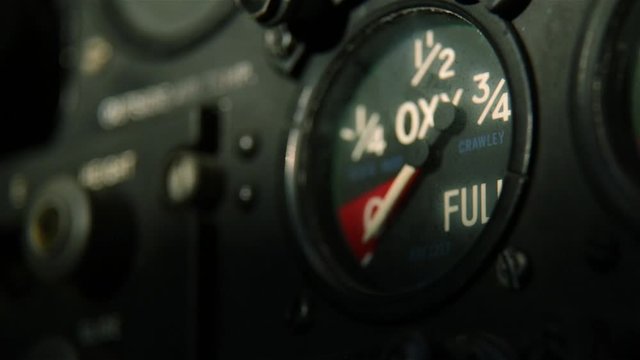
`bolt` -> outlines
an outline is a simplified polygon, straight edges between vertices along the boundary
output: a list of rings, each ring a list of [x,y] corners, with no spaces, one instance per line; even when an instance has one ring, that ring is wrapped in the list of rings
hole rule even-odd
[[[501,252],[498,258],[496,265],[497,278],[501,285],[512,290],[519,290],[523,288],[530,277],[530,264],[527,256],[523,252],[510,247]]]
[[[285,58],[292,54],[296,46],[297,45],[293,36],[286,26],[282,25],[277,27],[266,30],[264,36],[265,45],[270,54],[278,58]]]
[[[113,56],[113,46],[107,41],[100,37],[93,37],[86,41],[84,45],[81,67],[82,72],[87,75],[94,75],[100,72],[109,62]]]
[[[176,205],[194,205],[203,209],[209,209],[216,205],[220,199],[223,192],[224,184],[224,173],[212,161],[212,159],[197,153],[187,151],[183,151],[175,155],[171,161],[166,174],[166,196],[170,202]]]
[[[285,316],[286,321],[294,332],[303,332],[309,329],[312,321],[312,308],[307,296],[303,295],[298,295],[294,300],[287,309]]]
[[[257,140],[255,136],[251,134],[243,134],[238,139],[238,148],[241,154],[246,157],[249,157],[255,154],[258,144]]]
[[[183,204],[194,198],[199,184],[199,172],[197,159],[193,156],[187,153],[181,153],[175,158],[174,158],[169,167],[166,180],[166,189],[167,195],[170,201],[175,204]]]
[[[255,201],[256,194],[255,190],[252,185],[245,184],[240,187],[237,194],[239,202],[243,208],[247,209],[251,207]]]

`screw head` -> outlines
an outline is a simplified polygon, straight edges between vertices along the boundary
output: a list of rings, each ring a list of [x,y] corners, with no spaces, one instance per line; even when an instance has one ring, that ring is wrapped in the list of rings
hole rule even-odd
[[[81,64],[81,69],[84,75],[95,75],[102,71],[111,60],[114,54],[113,46],[106,40],[100,37],[94,37],[86,41],[83,48]]]
[[[526,254],[519,250],[509,247],[500,253],[496,265],[496,271],[498,280],[501,285],[512,290],[520,290],[526,285],[530,278],[530,262]]]
[[[210,210],[217,204],[224,192],[225,180],[224,173],[212,158],[202,154],[189,151],[181,151],[174,155],[169,164],[165,177],[165,196],[171,204],[179,206],[185,205],[194,206],[201,210]]]
[[[256,152],[258,147],[258,141],[257,137],[252,134],[247,133],[242,135],[238,138],[237,145],[239,151],[241,155],[245,157],[249,157],[254,156]]]
[[[296,45],[295,39],[286,26],[279,26],[275,28],[267,29],[264,34],[264,39],[265,45],[270,54],[278,58],[285,58],[292,54],[295,49]]]
[[[310,328],[312,321],[312,308],[311,303],[307,296],[300,293],[288,307],[285,314],[285,318],[292,331],[300,333],[304,332]]]
[[[166,191],[168,199],[175,204],[184,204],[193,198],[197,191],[199,184],[199,165],[197,159],[193,156],[187,153],[181,153],[172,160],[167,173],[166,182]]]
[[[248,184],[244,184],[238,189],[237,196],[240,204],[242,208],[246,209],[250,209],[254,205],[256,197],[256,192],[253,186]]]

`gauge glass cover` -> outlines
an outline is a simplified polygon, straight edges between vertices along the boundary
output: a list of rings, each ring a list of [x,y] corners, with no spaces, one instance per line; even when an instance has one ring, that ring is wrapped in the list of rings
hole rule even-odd
[[[309,161],[307,171],[324,234],[322,247],[358,283],[371,291],[384,294],[397,294],[421,288],[435,281],[457,265],[483,234],[501,194],[503,180],[508,172],[513,140],[513,120],[509,84],[499,56],[489,40],[475,24],[451,12],[432,8],[421,8],[399,12],[382,19],[348,44],[327,73],[321,99],[313,116],[313,127],[308,143]]]

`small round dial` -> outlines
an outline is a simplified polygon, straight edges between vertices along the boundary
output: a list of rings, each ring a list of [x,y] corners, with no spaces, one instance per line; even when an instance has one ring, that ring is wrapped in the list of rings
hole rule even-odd
[[[234,9],[233,0],[219,1],[185,0],[143,1],[119,0],[105,0],[104,5],[116,23],[116,29],[124,34],[127,39],[133,42],[138,46],[142,46],[156,53],[169,53],[181,50],[205,38],[215,30],[217,26],[231,15]]]
[[[528,112],[514,109],[513,88],[501,55],[482,29],[470,19],[450,9],[421,7],[395,11],[370,24],[347,44],[328,68],[307,107],[307,116],[292,133],[290,144],[295,148],[297,162],[291,179],[300,209],[304,231],[333,272],[341,273],[344,280],[366,293],[383,295],[408,293],[432,285],[455,268],[475,249],[488,249],[484,237],[497,238],[499,225],[508,221],[508,211],[496,211],[504,193],[506,178],[519,175],[529,146],[518,133],[528,129]],[[526,108],[526,100],[520,100],[519,109]],[[510,193],[505,203],[512,203],[514,196]]]
[[[640,200],[640,108],[640,40],[638,36],[637,25],[640,15],[640,3],[632,1],[614,0],[594,2],[591,17],[585,24],[584,39],[581,51],[576,59],[576,74],[574,86],[574,121],[576,141],[584,168],[588,173],[587,179],[593,184],[603,203],[616,213],[616,217],[623,219],[627,226],[637,231],[640,223],[640,214],[638,206]]]

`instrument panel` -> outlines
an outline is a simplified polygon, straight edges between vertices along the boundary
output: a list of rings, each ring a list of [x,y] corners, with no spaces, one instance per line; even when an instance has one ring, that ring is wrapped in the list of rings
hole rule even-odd
[[[632,0],[553,1],[425,0],[29,0],[5,4],[2,56],[7,87],[0,163],[0,355],[7,359],[307,359],[442,360],[635,359],[640,311],[638,224],[640,197],[640,40],[634,27],[640,7]]]

